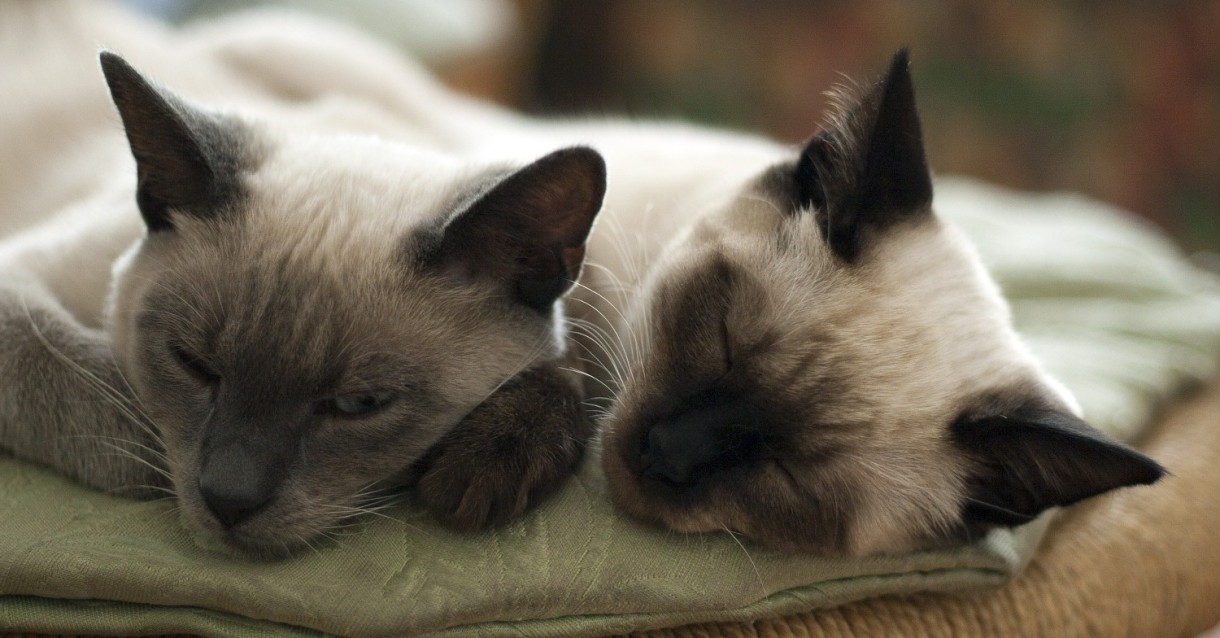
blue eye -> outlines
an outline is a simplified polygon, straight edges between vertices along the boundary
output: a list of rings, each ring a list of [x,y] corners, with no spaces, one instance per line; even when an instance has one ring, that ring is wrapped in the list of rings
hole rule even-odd
[[[367,393],[340,395],[322,402],[319,406],[322,411],[336,415],[352,417],[369,415],[382,409],[393,399],[392,393],[384,391]]]

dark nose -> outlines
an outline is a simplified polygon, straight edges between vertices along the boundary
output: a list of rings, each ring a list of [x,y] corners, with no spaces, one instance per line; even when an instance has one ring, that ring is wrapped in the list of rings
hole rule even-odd
[[[267,467],[243,444],[235,443],[212,451],[201,468],[199,488],[207,507],[225,528],[230,528],[247,519],[266,505],[272,499],[276,486],[272,469]]]
[[[643,441],[640,459],[644,477],[663,481],[676,486],[688,486],[708,475],[739,466],[756,457],[761,443],[761,433],[757,425],[759,415],[757,410],[747,402],[729,398],[714,397],[695,400],[675,414],[659,421],[648,431]]]

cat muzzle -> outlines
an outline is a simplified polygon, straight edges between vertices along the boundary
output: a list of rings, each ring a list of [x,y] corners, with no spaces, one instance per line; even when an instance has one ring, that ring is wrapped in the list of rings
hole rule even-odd
[[[642,438],[639,465],[643,477],[678,487],[691,486],[709,477],[747,464],[757,458],[761,443],[761,432],[754,423],[757,413],[749,403],[725,397],[713,397],[700,400],[697,405],[655,423]]]
[[[210,451],[201,467],[198,486],[202,497],[209,510],[225,529],[230,529],[266,507],[273,499],[283,480],[282,464],[253,446],[240,442],[233,442]]]

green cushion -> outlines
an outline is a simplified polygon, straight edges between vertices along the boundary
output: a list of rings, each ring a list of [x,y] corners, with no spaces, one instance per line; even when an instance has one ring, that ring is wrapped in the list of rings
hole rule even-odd
[[[181,526],[172,502],[135,502],[97,494],[41,469],[8,458],[0,459],[0,629],[59,633],[193,633],[207,635],[314,635],[373,636],[435,632],[455,636],[495,633],[544,636],[592,635],[709,620],[745,620],[886,594],[1002,585],[1031,556],[1048,517],[1014,532],[995,532],[978,544],[952,551],[850,560],[775,554],[739,544],[727,535],[692,536],[668,533],[622,518],[611,509],[596,463],[589,458],[574,481],[537,511],[497,532],[474,535],[447,534],[407,504],[371,519],[336,543],[276,564],[240,562],[198,549]],[[1166,239],[1103,206],[1074,196],[1026,196],[959,179],[938,182],[938,209],[971,235],[1012,301],[1018,326],[1049,369],[1076,393],[1092,423],[1125,439],[1137,436],[1159,405],[1188,383],[1214,374],[1220,353],[1220,284],[1189,265]]]

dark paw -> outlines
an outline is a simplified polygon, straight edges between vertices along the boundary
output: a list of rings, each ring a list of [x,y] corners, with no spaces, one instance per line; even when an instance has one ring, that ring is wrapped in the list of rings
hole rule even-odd
[[[565,372],[549,362],[525,371],[505,384],[472,412],[431,451],[418,483],[418,494],[427,510],[447,526],[460,531],[476,531],[502,523],[523,513],[557,489],[579,460],[591,429],[581,406],[581,395]]]

